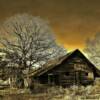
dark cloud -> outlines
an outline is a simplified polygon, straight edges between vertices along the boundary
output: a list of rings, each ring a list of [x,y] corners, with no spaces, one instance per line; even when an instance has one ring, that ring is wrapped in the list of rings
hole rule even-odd
[[[92,37],[95,33],[100,31],[100,8],[99,3],[100,5],[100,0],[0,0],[0,21],[2,21],[7,17],[14,15],[12,14],[21,13],[29,13],[35,16],[40,16],[45,19],[47,19],[50,21],[51,25],[55,32],[57,36],[58,41],[59,41],[68,47],[73,48],[84,48],[85,42],[85,41],[88,37]]]

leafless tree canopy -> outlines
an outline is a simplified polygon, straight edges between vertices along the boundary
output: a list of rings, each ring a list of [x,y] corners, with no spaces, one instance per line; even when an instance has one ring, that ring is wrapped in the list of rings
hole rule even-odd
[[[88,56],[93,63],[100,69],[100,33],[97,33],[94,38],[95,39],[90,40],[89,38],[86,43],[86,48],[84,50],[88,55]]]
[[[66,53],[65,49],[60,46],[56,44],[54,35],[51,33],[53,33],[48,24],[48,23],[43,20],[39,17],[34,17],[30,15],[24,14],[20,15],[16,15],[6,20],[3,25],[4,32],[14,37],[12,39],[5,37],[4,36],[1,40],[1,44],[4,46],[3,51],[6,53],[10,63],[18,64],[18,66],[25,67],[23,68],[30,67],[35,63],[43,61],[45,62],[49,60],[54,59],[57,57],[65,55]]]

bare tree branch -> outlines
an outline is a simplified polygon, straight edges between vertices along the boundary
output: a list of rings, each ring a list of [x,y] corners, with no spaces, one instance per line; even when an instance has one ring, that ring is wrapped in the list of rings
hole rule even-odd
[[[16,15],[12,17],[5,21],[3,27],[4,25],[5,32],[10,35],[14,36],[14,40],[9,40],[9,38],[3,38],[0,42],[5,47],[4,50],[8,56],[11,62],[19,64],[19,67],[28,68],[28,67],[32,67],[33,64],[40,61],[44,61],[46,62],[51,59],[55,59],[57,57],[62,56],[66,54],[66,50],[58,45],[56,44],[54,36],[52,35],[52,31],[47,23],[43,20],[37,17],[34,17],[30,15],[24,14],[20,15]],[[30,64],[27,64],[27,62],[30,62]]]
[[[90,40],[89,38],[86,42],[86,46],[84,50],[84,52],[86,52],[90,60],[100,69],[100,33],[97,33],[94,38],[95,39]]]

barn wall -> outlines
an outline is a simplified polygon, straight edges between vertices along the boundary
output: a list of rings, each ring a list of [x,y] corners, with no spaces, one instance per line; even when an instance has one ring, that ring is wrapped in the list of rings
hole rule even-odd
[[[94,80],[94,75],[90,67],[86,61],[85,63],[85,60],[83,58],[76,56],[73,57],[67,60],[63,61],[63,63],[58,66],[57,66],[50,70],[46,72],[42,75],[41,74],[39,78],[40,82],[45,84],[45,83],[49,84],[50,83],[50,79],[48,78],[51,78],[51,81],[57,81],[53,84],[58,85],[65,85],[80,84],[85,84],[92,83]]]

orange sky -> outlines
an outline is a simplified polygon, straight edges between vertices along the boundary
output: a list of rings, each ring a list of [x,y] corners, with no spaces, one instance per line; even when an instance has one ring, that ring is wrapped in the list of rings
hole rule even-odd
[[[0,0],[0,20],[1,22],[6,18],[11,16],[17,13],[27,13],[31,14],[35,16],[40,16],[44,19],[49,20],[50,24],[56,35],[57,39],[57,41],[69,50],[75,49],[78,48],[82,50],[85,46],[85,40],[86,42],[87,38],[91,38],[98,32],[100,32],[100,0]]]

